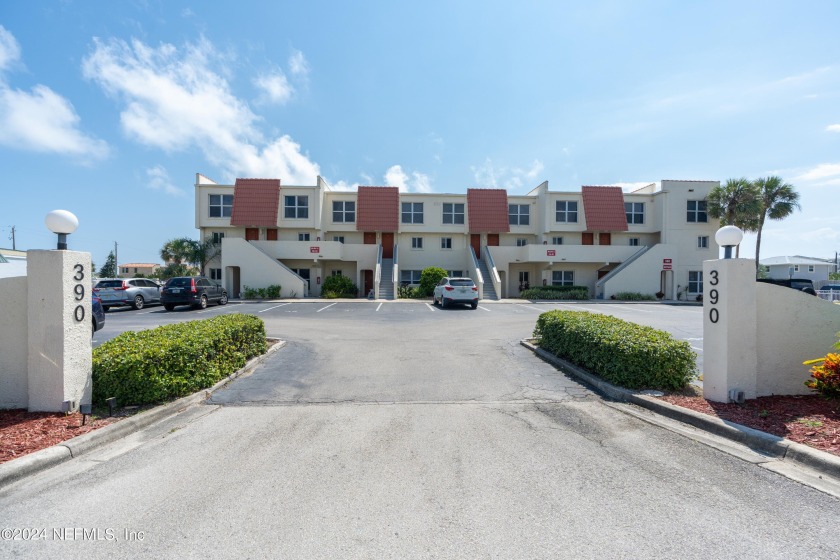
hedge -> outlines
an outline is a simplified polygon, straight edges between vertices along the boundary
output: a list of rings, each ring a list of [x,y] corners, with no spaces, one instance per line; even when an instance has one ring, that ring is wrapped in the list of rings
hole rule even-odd
[[[158,403],[188,395],[210,386],[244,366],[248,359],[266,352],[265,328],[262,320],[252,315],[232,314],[203,320],[178,323],[138,332],[125,332],[93,350],[93,402],[100,406],[107,398],[115,397],[120,406]]]
[[[626,301],[655,301],[656,299],[654,295],[649,294],[645,294],[638,292],[620,292],[613,295],[611,299]]]
[[[524,290],[519,294],[521,298],[533,300],[585,300],[589,299],[589,291],[587,287],[573,286],[544,286],[531,288]]]
[[[534,333],[539,347],[584,368],[617,385],[632,389],[650,389],[677,390],[683,388],[697,375],[696,356],[687,342],[675,340],[669,333],[652,328],[624,321],[608,315],[558,310],[540,314]]]

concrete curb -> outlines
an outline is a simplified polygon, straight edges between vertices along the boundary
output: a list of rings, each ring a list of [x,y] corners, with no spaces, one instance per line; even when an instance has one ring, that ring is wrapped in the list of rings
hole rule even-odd
[[[266,340],[275,342],[265,353],[250,360],[240,369],[208,388],[166,404],[161,405],[104,427],[76,437],[53,446],[9,461],[0,465],[0,488],[10,484],[27,476],[37,473],[111,443],[204,401],[214,392],[239,377],[249,374],[260,364],[275,352],[285,346],[286,342],[268,336]]]
[[[732,422],[726,421],[671,404],[656,398],[616,386],[536,346],[528,340],[521,340],[520,344],[534,352],[537,356],[564,371],[573,375],[602,394],[617,401],[633,403],[663,416],[673,419],[736,442],[774,458],[794,462],[833,477],[840,478],[840,457],[764,432]]]

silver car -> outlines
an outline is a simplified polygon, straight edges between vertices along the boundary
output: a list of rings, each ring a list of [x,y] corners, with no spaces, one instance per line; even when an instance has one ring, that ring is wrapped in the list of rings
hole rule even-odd
[[[94,288],[94,292],[100,297],[104,311],[112,307],[129,305],[135,309],[140,309],[151,303],[161,303],[160,285],[151,279],[141,278],[118,278],[116,279],[101,279]]]

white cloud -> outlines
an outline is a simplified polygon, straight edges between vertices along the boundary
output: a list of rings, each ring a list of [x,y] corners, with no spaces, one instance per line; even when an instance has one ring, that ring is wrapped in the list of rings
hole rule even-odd
[[[288,102],[295,90],[281,71],[275,71],[274,73],[261,75],[254,79],[254,85],[262,90],[263,94],[260,101],[281,104]]]
[[[621,188],[625,192],[633,192],[641,188],[646,187],[653,183],[649,181],[645,181],[643,182],[619,182],[609,183],[609,186],[617,186]],[[657,185],[656,189],[658,190],[659,186],[658,182],[655,184]]]
[[[0,144],[13,148],[40,152],[55,153],[80,157],[84,163],[107,156],[108,148],[106,143],[83,133],[78,128],[80,119],[71,102],[44,85],[35,85],[30,93],[9,87],[4,75],[0,74]],[[0,25],[0,71],[4,71],[20,59],[21,50],[14,36]]]
[[[20,59],[20,47],[14,36],[1,25],[0,26],[0,71],[4,70]]]
[[[175,151],[195,147],[200,148],[210,163],[220,166],[228,176],[278,177],[286,184],[313,184],[320,173],[319,166],[302,153],[299,146],[288,135],[266,140],[257,126],[260,119],[247,105],[233,94],[224,73],[229,61],[204,39],[179,49],[168,43],[155,48],[134,39],[131,43],[113,39],[106,42],[96,40],[93,51],[83,62],[84,75],[97,83],[107,92],[125,104],[120,121],[127,135],[142,143],[168,151]]]
[[[820,164],[793,177],[790,181],[792,184],[803,183],[814,186],[824,186],[840,184],[840,163],[835,163],[831,164]]]
[[[840,124],[833,124],[826,127],[826,131],[831,132],[840,132]]]
[[[539,160],[535,160],[527,170],[519,167],[496,166],[491,158],[487,158],[482,166],[470,166],[475,180],[479,188],[502,188],[514,191],[522,190],[526,184],[535,186],[538,177],[545,167]]]
[[[398,187],[400,192],[409,192],[428,193],[432,192],[431,181],[428,175],[418,172],[412,172],[411,176],[405,173],[400,165],[392,165],[386,172],[384,177],[386,185]]]
[[[159,165],[146,169],[146,173],[148,180],[148,188],[155,190],[161,191],[169,195],[176,196],[185,196],[185,192],[173,184],[167,170],[163,167]]]
[[[329,184],[331,191],[342,192],[356,192],[359,186],[359,183],[354,183],[350,184],[342,180],[334,184],[332,183]]]
[[[308,62],[302,52],[296,49],[289,58],[289,64],[290,72],[294,75],[301,78],[305,78],[308,76],[310,69]]]

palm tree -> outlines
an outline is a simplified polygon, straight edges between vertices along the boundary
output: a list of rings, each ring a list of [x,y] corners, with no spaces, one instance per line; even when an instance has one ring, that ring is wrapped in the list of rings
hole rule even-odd
[[[759,226],[759,216],[761,212],[761,206],[757,186],[747,179],[743,177],[736,179],[729,179],[723,186],[713,187],[707,198],[707,211],[710,216],[720,219],[722,225],[734,225],[745,231],[757,231]],[[739,246],[736,250],[736,256],[739,256]]]
[[[755,258],[757,270],[759,265],[760,248],[762,231],[766,218],[773,220],[781,220],[792,214],[795,209],[799,209],[799,194],[792,185],[785,183],[778,175],[759,179],[754,182],[761,205],[757,226],[756,256]]]
[[[195,252],[195,241],[187,238],[176,238],[166,242],[160,251],[160,255],[164,262],[177,264],[188,263],[193,263]]]

